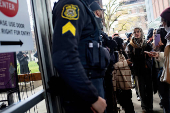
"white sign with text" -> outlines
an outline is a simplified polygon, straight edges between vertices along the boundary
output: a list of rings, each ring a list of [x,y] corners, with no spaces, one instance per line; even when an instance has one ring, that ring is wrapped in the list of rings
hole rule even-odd
[[[21,51],[29,50],[33,50],[34,46],[33,41],[30,24],[30,17],[28,11],[27,1],[25,0],[0,0],[0,53],[10,52]]]

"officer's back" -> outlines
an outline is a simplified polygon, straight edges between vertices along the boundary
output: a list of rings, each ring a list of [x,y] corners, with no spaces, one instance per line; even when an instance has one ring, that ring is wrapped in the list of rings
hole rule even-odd
[[[88,113],[92,112],[91,107],[90,109],[91,106],[95,109],[100,112],[103,112],[106,106],[105,100],[99,97],[98,93],[96,89],[89,80],[86,74],[83,66],[80,60],[79,55],[78,49],[79,41],[85,38],[94,31],[94,27],[91,21],[91,18],[87,12],[87,11],[82,3],[78,0],[60,0],[56,5],[53,11],[53,23],[54,27],[53,44],[53,63],[59,74],[59,75],[63,81],[65,87],[62,88],[64,88],[64,92],[62,96],[60,95],[62,98],[62,104],[67,112],[82,113]]]

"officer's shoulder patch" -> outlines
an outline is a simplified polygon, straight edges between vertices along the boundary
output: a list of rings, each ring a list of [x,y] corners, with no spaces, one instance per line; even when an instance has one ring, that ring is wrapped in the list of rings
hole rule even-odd
[[[76,5],[70,4],[66,4],[63,8],[61,15],[63,19],[64,18],[70,20],[78,20],[79,18],[79,7]]]

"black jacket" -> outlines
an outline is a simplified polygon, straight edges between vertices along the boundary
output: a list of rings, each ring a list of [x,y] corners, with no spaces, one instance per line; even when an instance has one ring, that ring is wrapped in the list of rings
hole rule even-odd
[[[21,66],[22,65],[27,65],[28,63],[28,61],[26,61],[30,58],[27,56],[25,58],[24,54],[26,54],[20,51],[17,55],[17,58]]]
[[[160,34],[161,40],[164,45],[163,44],[160,48],[160,52],[161,50],[163,52],[166,45],[167,41],[165,38],[165,37],[167,33],[165,29],[164,28],[160,28],[157,30],[157,34]]]
[[[129,42],[128,49],[128,56],[133,63],[133,67],[134,73],[135,75],[140,76],[144,75],[145,73],[146,68],[150,68],[150,70],[152,66],[151,66],[152,64],[151,59],[148,55],[143,52],[146,51],[150,51],[152,50],[152,46],[151,43],[147,43],[146,39],[145,42],[145,46],[144,46],[141,48],[134,48]]]
[[[98,97],[98,93],[96,89],[92,84],[88,78],[82,65],[79,57],[78,46],[80,39],[86,37],[94,31],[94,28],[90,17],[86,11],[86,10],[83,4],[78,0],[60,0],[56,5],[53,11],[53,24],[54,28],[53,41],[52,49],[53,48],[52,56],[53,62],[54,67],[56,68],[59,74],[59,75],[64,82],[66,86],[65,89],[65,94],[69,93],[67,94],[69,95],[64,96],[65,99],[71,99],[74,101],[80,101],[89,105],[90,105],[97,101]],[[66,10],[69,9],[70,7],[70,10]]]

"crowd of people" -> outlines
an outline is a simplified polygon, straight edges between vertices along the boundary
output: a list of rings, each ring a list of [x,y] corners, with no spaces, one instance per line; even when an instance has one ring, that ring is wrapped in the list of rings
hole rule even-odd
[[[58,95],[61,97],[61,101],[66,113],[117,113],[118,109],[117,104],[119,103],[122,107],[125,113],[135,113],[135,111],[132,100],[132,91],[131,89],[135,87],[137,99],[141,101],[141,106],[144,113],[153,113],[153,92],[155,95],[158,91],[161,100],[160,104],[163,108],[165,113],[170,113],[169,100],[169,96],[170,72],[169,68],[170,64],[169,60],[170,58],[170,49],[169,45],[170,39],[170,8],[168,8],[161,14],[162,24],[158,30],[152,28],[148,30],[148,34],[146,39],[142,27],[135,27],[132,33],[126,33],[128,39],[126,43],[116,32],[111,38],[104,32],[102,26],[103,10],[96,1],[92,2],[88,0],[71,0],[67,1],[61,0],[55,4],[53,11],[53,24],[54,28],[53,43],[53,51],[52,56],[53,60],[53,64],[59,75],[59,77],[52,77],[49,83],[50,89],[53,95]],[[56,90],[56,86],[61,86],[60,91]]]
[[[133,113],[134,112],[134,108],[131,100],[132,96],[131,90],[132,86],[126,83],[122,83],[122,80],[124,80],[119,77],[126,76],[126,80],[124,81],[123,82],[129,82],[128,75],[130,76],[131,74],[133,80],[131,81],[135,81],[136,92],[138,100],[141,100],[141,106],[144,113],[152,113],[153,111],[153,93],[156,94],[158,90],[158,92],[161,100],[159,104],[164,109],[164,113],[168,113],[170,112],[169,101],[169,77],[170,75],[169,70],[169,66],[170,62],[167,60],[170,58],[169,53],[169,27],[170,27],[169,23],[170,19],[169,20],[168,13],[170,12],[170,8],[168,8],[161,14],[162,20],[162,24],[161,24],[159,29],[155,29],[151,28],[148,30],[147,39],[145,39],[144,33],[141,27],[135,27],[132,33],[128,33],[126,34],[128,39],[124,44],[122,40],[121,42],[120,47],[118,47],[119,54],[121,54],[119,60],[114,66],[115,66],[115,70],[113,72],[113,84],[115,88],[114,90],[117,98],[118,103],[124,108],[125,112],[129,113]],[[129,90],[128,88],[120,87],[122,84],[126,86],[129,86]],[[118,37],[114,35],[112,39],[117,40]],[[128,70],[126,67],[129,66],[131,73],[129,74]],[[166,57],[165,55],[165,51],[167,55]],[[121,51],[126,51],[124,52]],[[123,66],[124,68],[121,67]],[[122,73],[124,72],[125,74]]]

